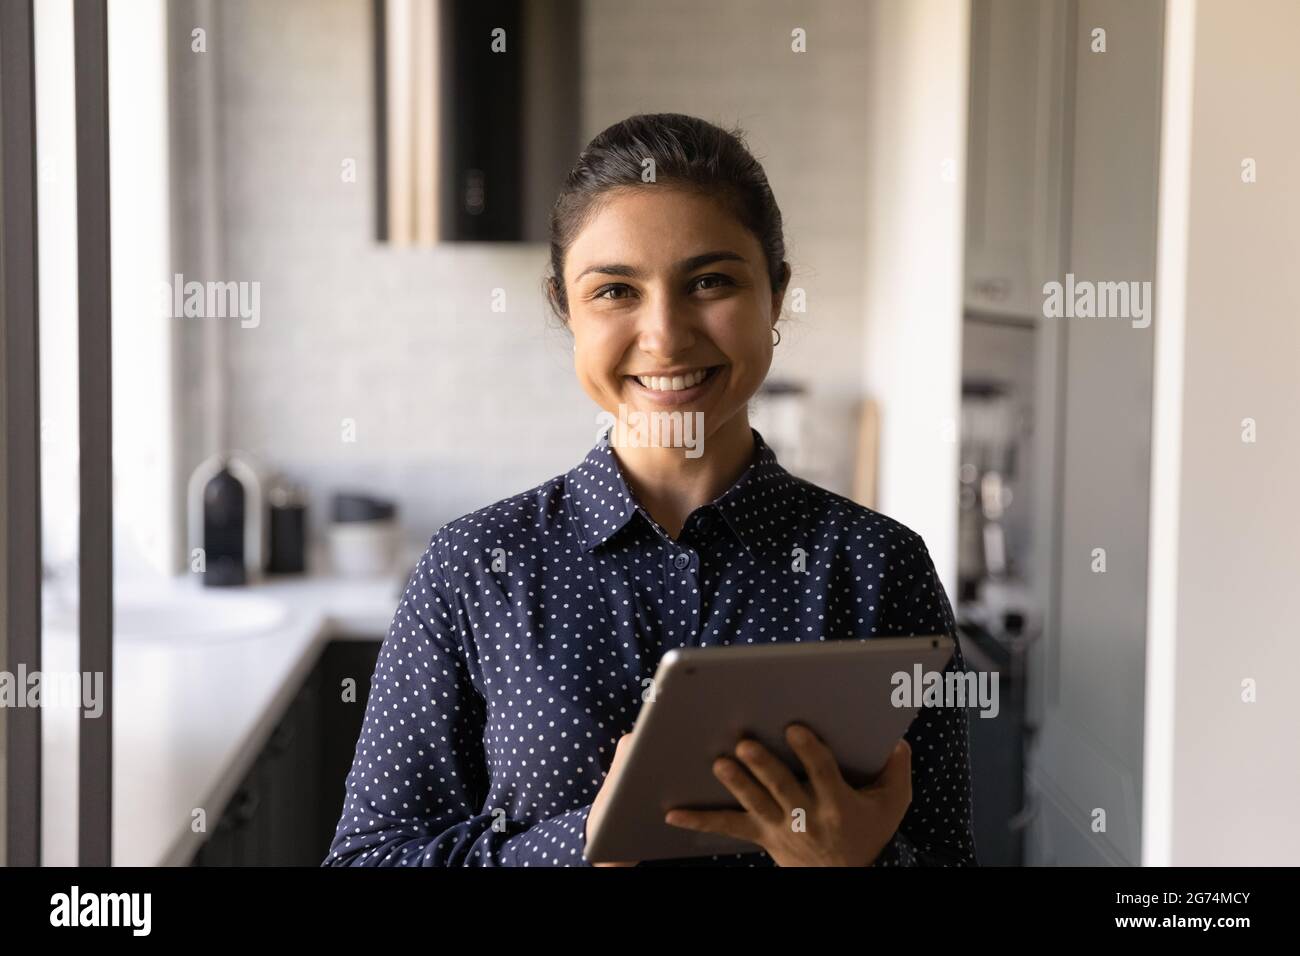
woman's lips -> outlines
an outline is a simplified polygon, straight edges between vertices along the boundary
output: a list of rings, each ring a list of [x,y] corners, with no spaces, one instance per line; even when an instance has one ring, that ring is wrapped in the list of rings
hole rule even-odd
[[[691,403],[701,397],[720,378],[724,365],[705,367],[703,378],[692,386],[673,389],[654,388],[646,385],[644,380],[656,385],[675,383],[674,379],[680,379],[683,386],[689,379],[688,375],[672,376],[660,376],[656,375],[640,376],[628,375],[626,379],[640,396],[656,404],[675,406]]]

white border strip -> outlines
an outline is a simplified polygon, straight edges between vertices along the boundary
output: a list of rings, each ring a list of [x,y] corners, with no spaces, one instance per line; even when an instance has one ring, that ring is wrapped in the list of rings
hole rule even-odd
[[[1198,0],[1166,0],[1157,243],[1157,283],[1150,516],[1143,787],[1142,864],[1149,866],[1173,865],[1175,710],[1179,550],[1179,516],[1181,492],[1184,360],[1193,106],[1195,25]]]

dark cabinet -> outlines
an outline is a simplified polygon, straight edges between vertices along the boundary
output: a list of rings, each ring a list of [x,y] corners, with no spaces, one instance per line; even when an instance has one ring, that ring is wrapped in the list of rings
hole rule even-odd
[[[276,726],[254,764],[223,811],[192,863],[197,866],[319,866],[325,857],[342,810],[345,782],[362,724],[373,668],[382,642],[376,640],[340,640],[329,643]],[[345,680],[355,680],[355,694],[344,694]]]
[[[960,627],[962,653],[971,671],[999,674],[999,710],[996,717],[984,717],[978,708],[968,710],[969,747],[972,779],[973,824],[978,862],[984,866],[1020,866],[1024,864],[1024,831],[1032,816],[1026,809],[1025,778],[1025,754],[1032,731],[1025,714],[1025,640],[1018,635],[995,636],[976,624],[965,622]]]

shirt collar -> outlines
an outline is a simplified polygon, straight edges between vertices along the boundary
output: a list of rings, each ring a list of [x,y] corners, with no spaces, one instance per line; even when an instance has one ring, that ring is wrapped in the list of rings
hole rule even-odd
[[[775,532],[796,521],[801,513],[800,498],[794,493],[798,481],[779,464],[774,452],[757,430],[751,429],[755,445],[753,457],[748,468],[730,488],[711,503],[744,546],[756,555],[767,541],[775,546],[784,546],[783,536]],[[566,499],[583,551],[590,551],[612,538],[640,511],[647,521],[653,521],[636,501],[623,476],[606,429],[582,462],[565,475]]]

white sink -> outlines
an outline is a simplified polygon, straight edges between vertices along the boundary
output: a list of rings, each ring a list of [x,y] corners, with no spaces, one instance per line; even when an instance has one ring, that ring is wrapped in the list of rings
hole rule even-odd
[[[175,593],[134,597],[116,597],[114,611],[114,638],[124,640],[183,641],[198,640],[226,640],[258,635],[280,624],[286,617],[286,606],[270,598],[246,593],[215,593],[196,591],[192,593]],[[77,629],[77,608],[66,607],[46,610],[46,620],[51,631],[75,633]]]

